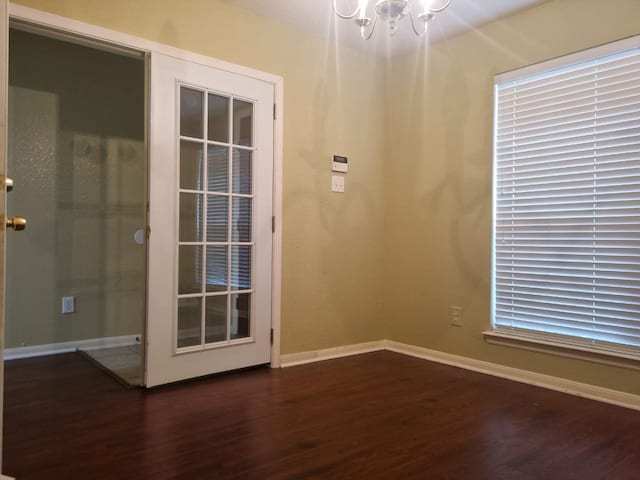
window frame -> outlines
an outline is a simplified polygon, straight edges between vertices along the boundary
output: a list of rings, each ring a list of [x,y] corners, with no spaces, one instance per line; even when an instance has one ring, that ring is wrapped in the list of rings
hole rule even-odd
[[[579,341],[568,336],[530,332],[511,332],[496,328],[496,267],[497,183],[497,154],[498,120],[497,95],[498,85],[510,81],[583,62],[599,57],[615,54],[622,51],[640,47],[640,35],[635,35],[630,37],[512,70],[495,75],[493,85],[492,180],[492,228],[491,251],[491,294],[490,329],[483,332],[484,339],[491,344],[515,347],[537,352],[554,354],[562,356],[612,365],[640,369],[640,347],[627,346],[620,344],[600,344],[592,345],[585,341]]]

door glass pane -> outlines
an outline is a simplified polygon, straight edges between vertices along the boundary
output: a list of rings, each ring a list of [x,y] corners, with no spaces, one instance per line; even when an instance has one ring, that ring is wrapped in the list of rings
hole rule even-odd
[[[180,193],[179,231],[179,241],[184,242],[193,242],[202,241],[202,218],[201,220],[203,195],[199,194],[185,193]]]
[[[228,239],[228,197],[216,195],[207,195],[207,242],[226,242]]]
[[[220,295],[206,297],[205,338],[205,343],[211,343],[223,341],[227,340],[227,295]]]
[[[178,294],[185,294],[202,293],[202,251],[203,247],[199,245],[180,245],[179,250]]]
[[[207,292],[215,292],[227,290],[228,246],[209,246],[206,248],[207,256],[207,263],[206,288]]]
[[[187,298],[179,299],[178,304],[178,321],[177,344],[177,348],[199,345],[201,344],[201,312],[202,298],[198,297],[196,298]]]
[[[180,188],[190,190],[202,190],[203,164],[203,144],[182,140],[180,143]]]
[[[233,186],[233,193],[246,194],[252,194],[252,152],[247,150],[239,149],[233,149],[233,166],[232,170],[233,174],[232,182]]]
[[[208,145],[208,190],[214,192],[224,193],[228,192],[228,147],[223,147],[212,145]]]
[[[252,199],[244,197],[232,197],[232,241],[237,242],[251,242],[252,213]]]
[[[250,311],[251,293],[224,294],[229,290],[236,291],[252,290],[252,245],[230,245],[230,243],[251,243],[253,239],[253,203],[252,192],[253,151],[244,147],[253,147],[254,104],[182,86],[181,93],[180,131],[182,135],[200,139],[206,137],[201,142],[180,140],[180,200],[179,239],[179,295],[196,294],[198,298],[179,298],[178,347],[200,345],[202,332],[207,344],[250,336]],[[201,193],[188,193],[183,190],[205,190]],[[231,146],[217,145],[211,142],[231,143]],[[202,118],[203,112],[207,115],[206,124]],[[201,245],[183,245],[194,242]]]
[[[233,143],[237,145],[252,146],[253,116],[253,104],[235,99],[233,100]]]
[[[180,135],[195,138],[203,138],[203,102],[204,96],[203,92],[182,86],[180,90]]]
[[[208,94],[208,140],[225,143],[229,143],[229,98],[220,96],[213,94]]]
[[[231,249],[232,253],[231,262],[231,290],[246,290],[251,288],[251,246],[232,246]]]
[[[230,335],[230,339],[245,338],[250,336],[250,309],[251,294],[235,294],[231,295],[231,302]]]

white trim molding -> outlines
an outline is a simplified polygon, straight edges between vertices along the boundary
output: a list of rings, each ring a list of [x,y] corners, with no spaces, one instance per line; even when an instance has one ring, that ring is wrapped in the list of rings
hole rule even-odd
[[[271,368],[279,368],[281,358],[280,354],[281,344],[280,336],[281,328],[281,297],[282,275],[282,241],[283,235],[282,231],[283,215],[283,176],[284,122],[284,80],[280,76],[274,84],[275,117],[274,122],[273,183],[273,195],[272,206],[273,224],[272,263],[272,284],[271,327],[273,332],[271,350]]]
[[[93,350],[105,348],[134,345],[139,343],[140,335],[133,335],[88,339],[75,341],[46,344],[4,349],[4,360],[11,360],[63,353],[73,352],[77,350]]]
[[[377,341],[307,352],[285,355],[281,357],[281,367],[288,367],[372,352],[385,350],[451,366],[552,390],[635,410],[640,410],[640,396],[552,376],[483,361],[470,358],[388,340]]]
[[[327,360],[340,358],[349,356],[385,350],[385,340],[377,341],[337,347],[313,351],[304,352],[280,356],[280,364],[282,368],[290,367]]]
[[[385,349],[391,351],[468,370],[490,375],[518,382],[540,387],[636,410],[640,410],[640,396],[552,376],[478,360],[387,340],[385,340]]]

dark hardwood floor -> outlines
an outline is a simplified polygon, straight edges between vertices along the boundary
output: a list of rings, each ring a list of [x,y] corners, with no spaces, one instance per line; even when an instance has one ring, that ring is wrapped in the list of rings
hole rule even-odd
[[[281,370],[262,368],[147,391],[127,390],[78,355],[69,354],[7,362],[6,369],[4,472],[21,480],[86,479],[411,479],[640,479],[640,412],[625,409],[387,352],[379,352]]]

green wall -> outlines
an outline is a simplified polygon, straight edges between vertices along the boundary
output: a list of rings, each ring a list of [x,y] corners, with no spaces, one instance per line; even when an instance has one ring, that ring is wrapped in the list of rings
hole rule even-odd
[[[16,186],[6,199],[9,215],[20,215],[27,218],[27,229],[7,235],[6,320],[5,347],[33,346],[96,338],[140,334],[143,328],[145,300],[145,248],[134,242],[133,233],[144,226],[145,181],[144,122],[144,65],[142,61],[12,29],[10,36],[8,171]],[[62,296],[76,296],[76,313],[63,315],[60,310]]]

